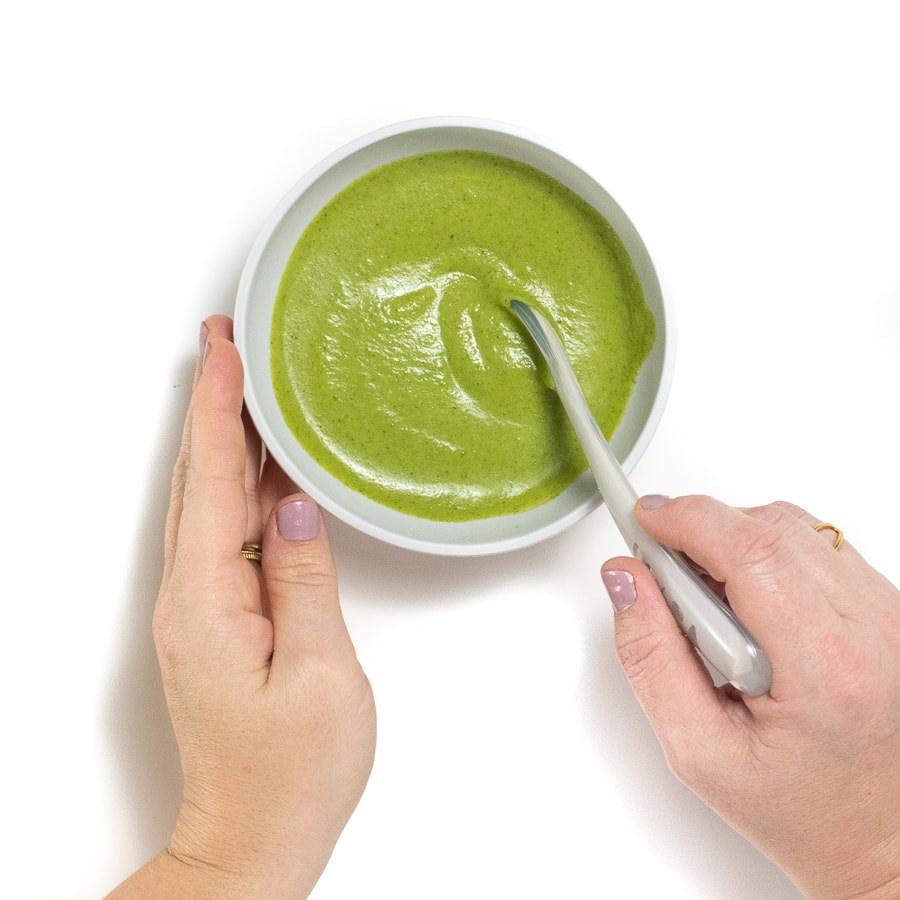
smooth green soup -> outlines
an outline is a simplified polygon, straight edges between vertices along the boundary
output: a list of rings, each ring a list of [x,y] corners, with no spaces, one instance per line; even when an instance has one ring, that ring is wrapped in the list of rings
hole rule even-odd
[[[472,151],[441,151],[401,159],[370,172],[340,192],[314,218],[293,250],[276,298],[271,337],[274,391],[288,425],[307,452],[339,480],[386,506],[427,519],[461,521],[521,512],[559,495],[587,466],[542,361],[508,304],[515,297],[535,306],[556,324],[599,425],[609,438],[621,419],[640,368],[655,341],[654,319],[644,300],[640,282],[620,239],[594,208],[546,174],[508,158]]]

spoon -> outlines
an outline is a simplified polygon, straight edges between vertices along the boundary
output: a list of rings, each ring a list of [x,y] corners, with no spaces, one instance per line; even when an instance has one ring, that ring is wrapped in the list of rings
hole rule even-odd
[[[634,555],[650,569],[675,619],[708,667],[740,691],[750,696],[758,696],[768,692],[771,682],[771,663],[755,638],[729,607],[698,577],[683,555],[654,541],[635,520],[634,509],[638,497],[591,413],[564,348],[555,329],[545,317],[522,301],[512,299],[509,306],[522,322],[547,362],[559,396],[571,421],[603,498],[618,528]]]

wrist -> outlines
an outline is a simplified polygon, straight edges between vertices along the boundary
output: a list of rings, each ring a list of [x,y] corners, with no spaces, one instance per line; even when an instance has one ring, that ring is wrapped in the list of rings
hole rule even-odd
[[[184,900],[203,900],[217,898],[224,900],[235,900],[242,895],[242,889],[236,878],[228,873],[197,865],[193,865],[173,855],[168,848],[159,853],[109,894],[106,900],[149,900],[156,897],[169,896],[178,897]],[[244,892],[243,896],[250,897],[254,895]]]
[[[896,900],[900,895],[900,873],[896,876],[888,876],[888,880],[880,882],[874,887],[865,888],[862,892],[856,892],[848,893],[843,891],[820,895],[825,900],[864,900]],[[820,896],[815,894],[810,894],[811,899]]]
[[[900,895],[900,833],[896,838],[873,853],[857,860],[856,865],[847,867],[842,871],[831,871],[826,879],[813,879],[805,885],[801,879],[797,884],[810,900],[896,900]]]
[[[311,891],[316,879],[307,885],[275,886],[271,878],[222,869],[197,860],[183,858],[166,848],[110,893],[105,900],[156,900],[160,897],[177,897],[181,900],[272,900],[283,897],[287,900],[296,900],[307,897]]]
[[[855,893],[848,896],[846,900],[894,900],[900,896],[900,872],[897,872],[895,867],[895,874],[889,874],[876,882],[869,876],[866,880],[869,886],[860,893]]]

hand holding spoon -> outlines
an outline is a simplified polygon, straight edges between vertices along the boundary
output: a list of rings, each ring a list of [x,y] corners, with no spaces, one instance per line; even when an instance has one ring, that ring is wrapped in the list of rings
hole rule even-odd
[[[574,428],[602,496],[618,528],[635,557],[645,563],[653,575],[675,619],[709,667],[740,691],[752,696],[765,694],[771,685],[771,667],[769,659],[754,637],[729,607],[702,582],[681,554],[657,543],[637,523],[634,512],[637,496],[590,411],[562,344],[553,326],[538,312],[520,300],[512,300],[509,305],[523,323],[547,362],[558,393]]]

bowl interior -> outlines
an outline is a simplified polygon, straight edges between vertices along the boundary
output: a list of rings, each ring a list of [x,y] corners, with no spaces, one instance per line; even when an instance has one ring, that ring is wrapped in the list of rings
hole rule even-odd
[[[240,281],[235,310],[235,340],[245,366],[245,402],[266,446],[285,471],[323,507],[364,532],[405,548],[445,555],[482,555],[520,548],[557,534],[592,511],[602,502],[588,471],[555,499],[527,512],[467,522],[443,522],[417,518],[385,507],[346,487],[315,462],[300,446],[283,419],[272,385],[270,370],[270,331],[277,289],[293,248],[312,218],[338,192],[371,169],[403,157],[430,151],[468,149],[503,155],[539,168],[583,197],[603,215],[622,239],[641,281],[647,305],[656,319],[656,342],[643,365],[624,416],[610,443],[627,473],[636,464],[656,429],[668,391],[674,352],[671,323],[654,266],[638,232],[612,197],[587,173],[541,141],[508,126],[473,119],[443,118],[400,123],[359,139],[328,157],[298,182],[275,209],[251,250]]]

